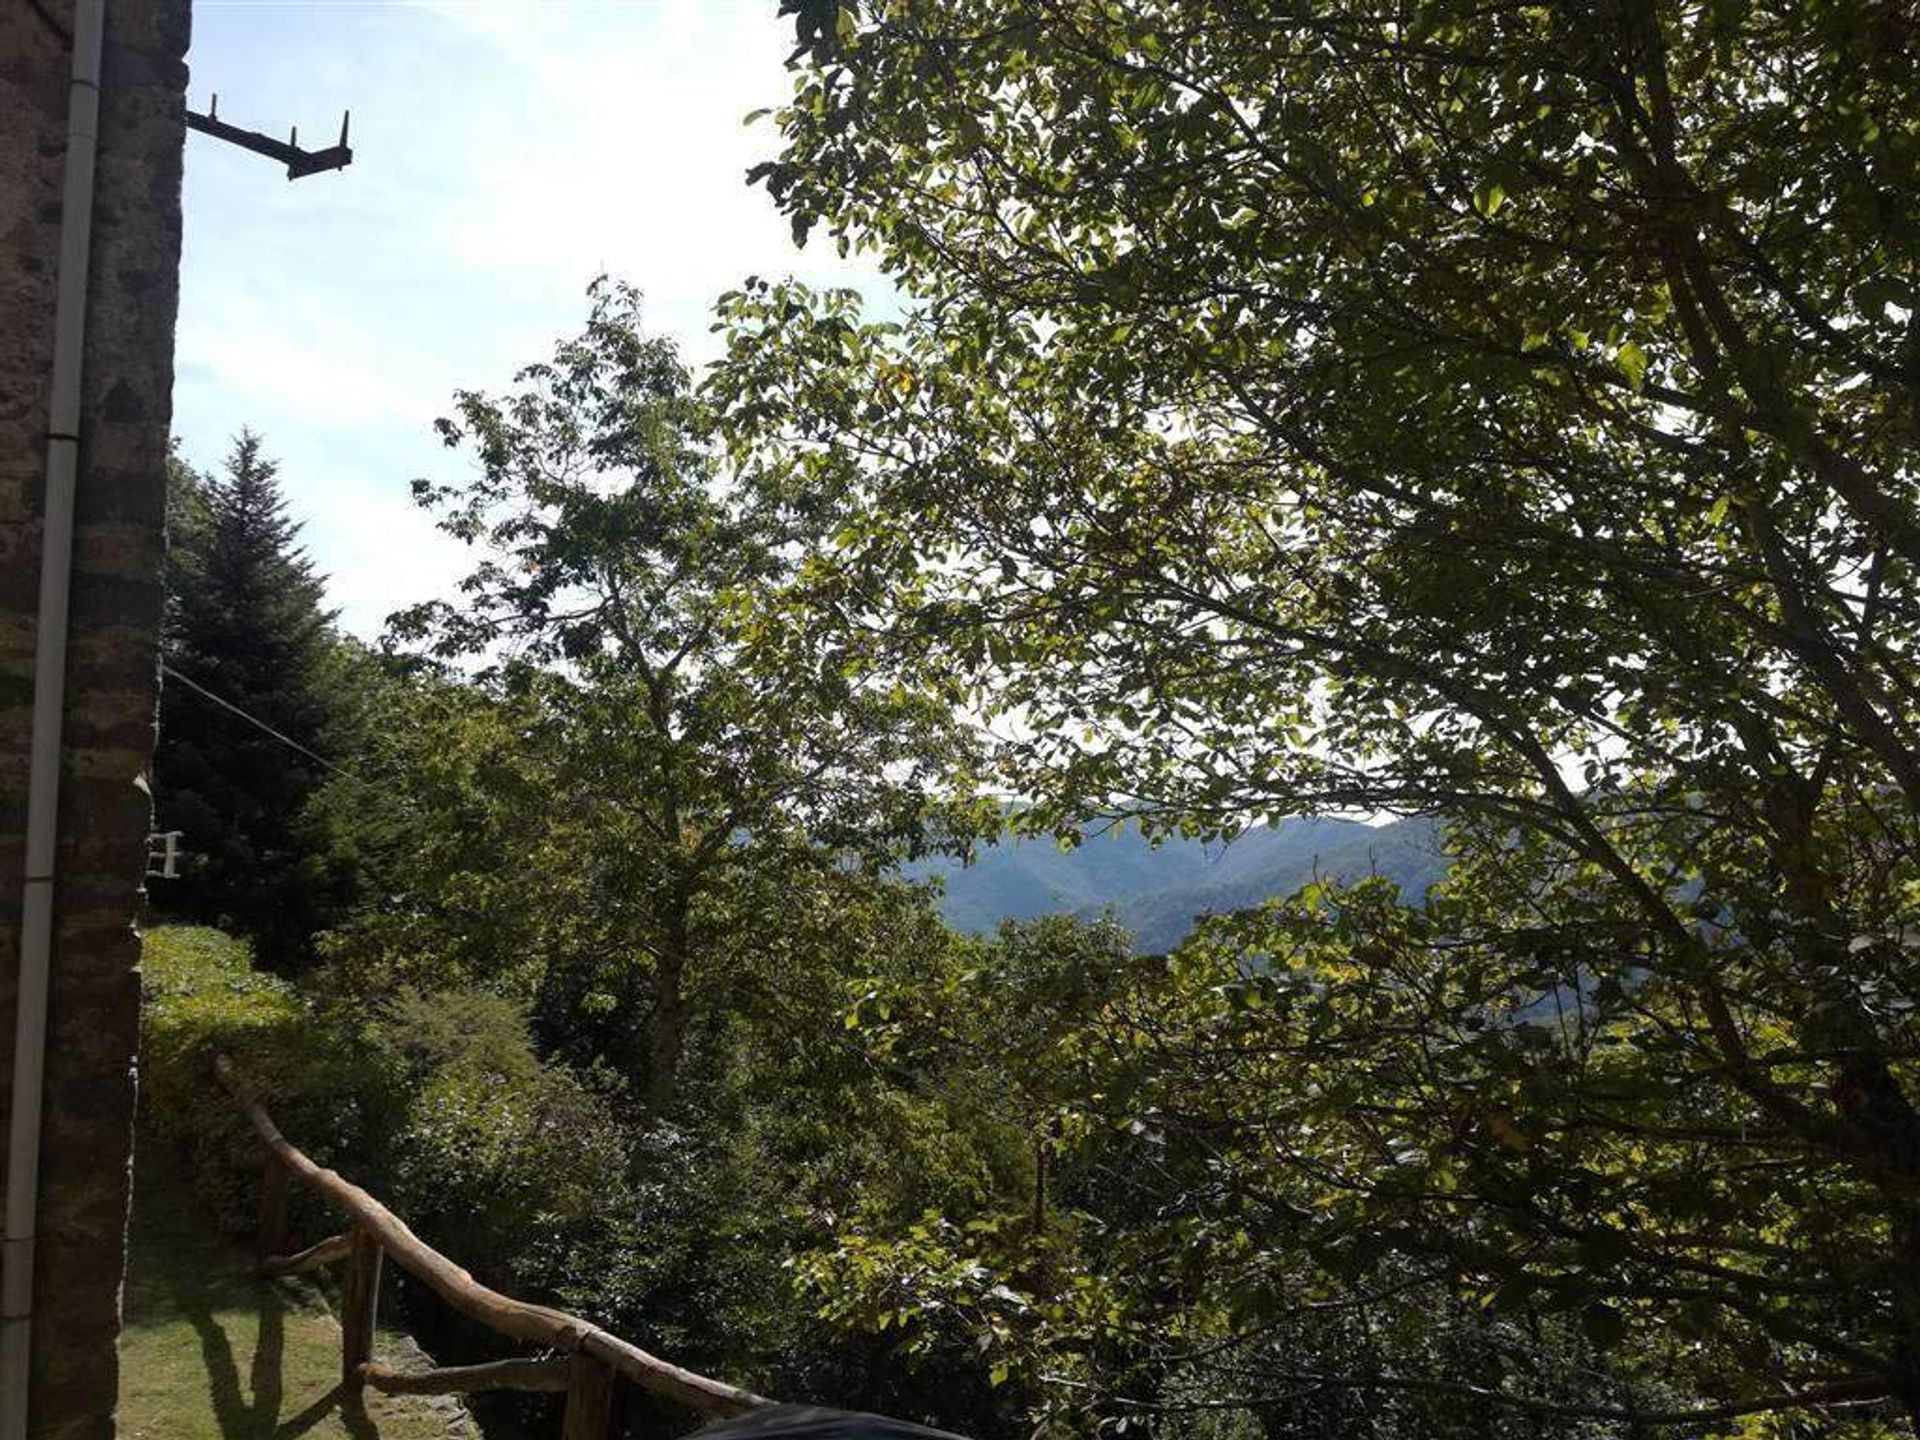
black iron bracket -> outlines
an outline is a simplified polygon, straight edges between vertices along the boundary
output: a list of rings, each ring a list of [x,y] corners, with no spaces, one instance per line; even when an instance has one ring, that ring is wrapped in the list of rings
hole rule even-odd
[[[220,120],[217,114],[218,98],[216,94],[207,113],[203,114],[188,109],[185,116],[189,127],[286,164],[289,181],[327,171],[343,169],[352,162],[353,153],[348,143],[350,112],[344,112],[338,144],[319,150],[305,150],[298,146],[297,127],[291,128],[288,140],[281,141],[262,133],[237,127]]]

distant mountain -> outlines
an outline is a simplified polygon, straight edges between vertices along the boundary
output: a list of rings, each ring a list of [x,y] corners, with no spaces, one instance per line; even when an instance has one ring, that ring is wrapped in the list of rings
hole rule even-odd
[[[1198,915],[1242,908],[1294,892],[1317,878],[1351,882],[1375,873],[1396,883],[1409,898],[1418,898],[1446,872],[1432,822],[1415,818],[1376,826],[1338,819],[1300,819],[1251,830],[1227,845],[1169,838],[1156,846],[1132,829],[1118,834],[1089,833],[1077,848],[1065,852],[1049,839],[1012,839],[983,849],[970,866],[954,861],[923,862],[908,872],[918,878],[940,877],[946,882],[941,911],[953,928],[982,934],[1004,921],[1065,912],[1093,918],[1109,912],[1135,935],[1138,948],[1149,953],[1169,949],[1185,935]]]

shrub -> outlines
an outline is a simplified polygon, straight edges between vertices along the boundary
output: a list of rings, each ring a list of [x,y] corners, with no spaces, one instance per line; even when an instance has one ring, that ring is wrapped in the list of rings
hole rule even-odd
[[[248,1121],[212,1074],[215,1054],[228,1054],[250,1080],[289,1139],[322,1164],[333,1165],[392,1205],[423,1237],[491,1285],[598,1309],[620,1230],[634,1213],[630,1135],[619,1123],[611,1085],[540,1060],[531,1047],[524,1008],[487,992],[403,990],[382,1004],[326,1005],[282,978],[254,971],[249,946],[214,929],[167,926],[146,936],[143,1101],[149,1133],[181,1148],[213,1213],[224,1227],[242,1233],[254,1223],[262,1151]],[[317,1234],[338,1218],[314,1215],[309,1218]]]
[[[243,1114],[212,1073],[215,1054],[228,1054],[268,1102],[275,1119],[293,1141],[322,1164],[337,1164],[363,1183],[373,1181],[403,1112],[400,1068],[393,1057],[338,1017],[322,1014],[286,981],[254,970],[247,944],[206,927],[162,926],[146,934],[143,949],[144,986],[142,1104],[148,1131],[184,1152],[215,1217],[226,1228],[241,1232],[253,1224],[262,1148]]]
[[[483,991],[402,992],[381,1007],[374,1025],[378,1045],[405,1064],[410,1113],[391,1153],[395,1203],[416,1229],[491,1285],[559,1298],[591,1290],[601,1262],[582,1263],[584,1257],[605,1248],[607,1227],[631,1208],[628,1138],[605,1086],[538,1058],[531,1046],[524,1007]]]

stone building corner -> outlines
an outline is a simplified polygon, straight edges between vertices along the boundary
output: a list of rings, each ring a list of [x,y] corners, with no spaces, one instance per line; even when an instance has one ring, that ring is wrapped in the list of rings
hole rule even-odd
[[[42,1144],[29,1426],[32,1435],[74,1440],[112,1436],[120,1294],[128,1207],[139,1002],[137,916],[151,807],[143,778],[153,745],[179,254],[189,0],[107,0],[84,374],[46,1098]],[[73,0],[0,5],[0,1116],[10,1115],[29,724],[69,75]]]

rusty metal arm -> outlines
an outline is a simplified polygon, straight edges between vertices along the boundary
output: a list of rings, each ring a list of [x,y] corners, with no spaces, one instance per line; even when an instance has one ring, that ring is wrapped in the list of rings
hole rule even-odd
[[[282,141],[262,133],[232,125],[218,118],[216,94],[207,113],[186,111],[186,123],[190,128],[284,163],[290,180],[328,171],[343,169],[352,162],[353,153],[349,145],[350,112],[344,112],[339,140],[335,145],[319,150],[304,150],[298,145],[297,127],[291,128],[288,140]]]

